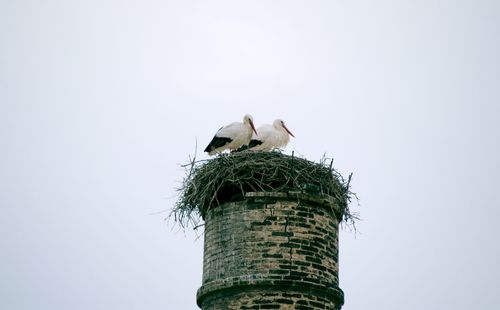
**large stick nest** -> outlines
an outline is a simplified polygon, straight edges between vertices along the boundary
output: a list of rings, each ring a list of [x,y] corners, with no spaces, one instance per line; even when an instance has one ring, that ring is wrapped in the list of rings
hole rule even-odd
[[[300,191],[317,194],[325,194],[333,198],[336,204],[341,210],[343,222],[353,226],[357,216],[349,211],[349,203],[356,195],[350,191],[349,186],[352,173],[346,181],[332,166],[333,161],[324,157],[318,164],[308,160],[283,154],[279,152],[239,152],[226,155],[220,155],[213,159],[200,161],[192,160],[186,165],[187,173],[179,190],[180,196],[173,211],[174,219],[183,226],[191,224],[196,226],[200,218],[204,218],[207,210],[229,201],[242,200],[246,192],[277,192]]]

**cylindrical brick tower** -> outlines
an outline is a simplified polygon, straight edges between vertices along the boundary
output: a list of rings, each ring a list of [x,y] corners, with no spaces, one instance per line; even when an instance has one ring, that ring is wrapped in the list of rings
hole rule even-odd
[[[303,190],[280,192],[247,192],[241,197],[209,209],[204,216],[205,224],[204,259],[202,287],[197,291],[197,305],[204,310],[249,309],[341,309],[344,299],[343,292],[338,286],[338,227],[342,217],[342,212],[331,197],[323,194],[306,194]]]

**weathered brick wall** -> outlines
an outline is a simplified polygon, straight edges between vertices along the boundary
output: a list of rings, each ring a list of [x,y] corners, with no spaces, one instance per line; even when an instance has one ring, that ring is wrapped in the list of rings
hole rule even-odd
[[[208,211],[205,218],[205,235],[204,262],[202,286],[198,291],[197,303],[204,310],[249,309],[340,309],[343,303],[343,293],[338,287],[338,225],[340,216],[337,209],[329,200],[298,194],[274,193],[247,193],[246,201],[230,202]]]

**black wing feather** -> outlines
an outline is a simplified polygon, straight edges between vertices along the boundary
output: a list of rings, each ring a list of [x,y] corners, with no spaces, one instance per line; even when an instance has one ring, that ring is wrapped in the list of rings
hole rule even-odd
[[[217,148],[221,147],[231,142],[233,140],[230,138],[224,137],[220,137],[214,136],[212,140],[205,149],[204,152],[210,152]]]
[[[253,139],[249,142],[248,147],[249,148],[251,148],[262,144],[263,142],[259,140]]]

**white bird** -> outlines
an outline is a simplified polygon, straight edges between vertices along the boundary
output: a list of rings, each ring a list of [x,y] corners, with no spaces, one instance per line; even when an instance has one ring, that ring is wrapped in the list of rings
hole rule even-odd
[[[289,135],[290,136],[295,137],[285,125],[283,120],[277,118],[273,123],[273,125],[266,124],[261,126],[257,129],[257,136],[253,136],[249,144],[248,149],[256,151],[269,151],[278,148],[285,147],[288,143],[290,139]]]
[[[220,128],[216,133],[213,138],[204,151],[211,155],[222,152],[227,149],[231,151],[236,150],[241,147],[248,145],[252,137],[252,133],[256,133],[254,125],[252,116],[246,114],[243,119],[243,123],[238,122],[234,122],[230,124]]]

